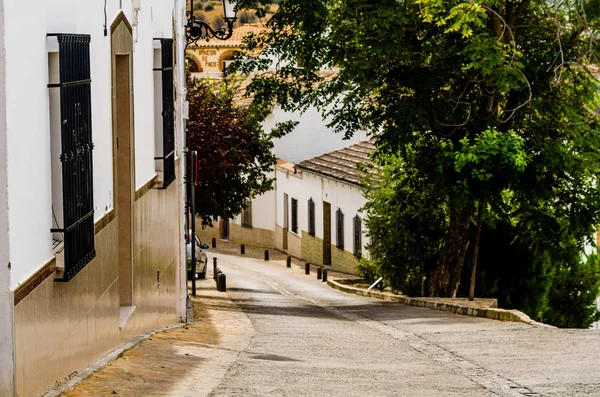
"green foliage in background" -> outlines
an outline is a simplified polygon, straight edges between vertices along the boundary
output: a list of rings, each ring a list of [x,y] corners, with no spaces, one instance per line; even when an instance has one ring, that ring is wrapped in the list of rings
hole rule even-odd
[[[418,292],[423,276],[429,296],[456,296],[465,264],[483,263],[479,247],[486,224],[507,224],[527,253],[532,291],[546,291],[544,271],[555,276],[564,296],[575,296],[573,282],[558,282],[565,269],[582,269],[576,263],[600,221],[600,119],[593,111],[600,106],[597,84],[589,66],[599,63],[600,0],[547,1],[543,0],[335,0],[282,0],[278,12],[267,22],[268,31],[247,38],[247,52],[239,57],[238,70],[248,73],[267,70],[277,61],[275,73],[258,73],[249,86],[254,108],[265,109],[278,105],[287,110],[306,110],[310,105],[320,109],[334,130],[349,137],[364,129],[371,132],[379,150],[373,158],[381,174],[367,182],[367,223],[371,240],[370,252],[389,283],[404,292]],[[560,302],[548,296],[548,311],[542,295],[524,304],[548,316],[548,321],[560,321],[552,312]],[[588,304],[587,293],[574,299],[580,308]],[[565,315],[573,318],[574,309]]]

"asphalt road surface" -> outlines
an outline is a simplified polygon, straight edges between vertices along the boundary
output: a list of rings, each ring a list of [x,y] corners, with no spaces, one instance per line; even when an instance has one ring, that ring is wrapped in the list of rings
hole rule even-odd
[[[384,302],[337,291],[316,280],[316,275],[305,276],[299,268],[287,269],[281,263],[213,253],[208,255],[218,257],[220,267],[227,275],[228,295],[250,321],[246,323],[252,336],[209,395],[216,396],[475,396],[600,396],[600,332],[595,330],[559,330],[457,315],[445,312]]]

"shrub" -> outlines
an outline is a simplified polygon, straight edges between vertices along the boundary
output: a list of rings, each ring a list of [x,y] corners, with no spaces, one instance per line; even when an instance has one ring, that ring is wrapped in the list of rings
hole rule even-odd
[[[213,3],[208,3],[204,6],[204,10],[206,11],[210,11],[214,9],[214,7]]]
[[[600,317],[596,304],[596,299],[600,293],[600,268],[597,254],[592,254],[582,260],[576,251],[571,263],[565,263],[557,269],[549,295],[549,309],[545,316],[545,321],[556,326],[566,328],[589,328],[593,322],[598,321]]]
[[[238,14],[238,19],[241,24],[245,24],[257,22],[257,18],[255,14],[245,10],[239,13]]]
[[[492,226],[487,225],[482,233],[476,290],[476,296],[497,298],[500,307],[508,309],[517,309],[523,311],[533,319],[560,327],[579,328],[587,328],[600,317],[596,307],[596,298],[600,293],[600,269],[597,255],[591,255],[582,259],[579,250],[574,243],[563,243],[569,253],[561,259],[552,258],[546,247],[542,250],[530,246],[520,233],[521,231],[508,223],[499,222]],[[467,260],[462,276],[460,295],[467,296],[470,276],[470,264]]]
[[[372,284],[376,281],[379,276],[380,270],[378,266],[374,261],[364,258],[360,258],[357,268],[358,271],[368,284]]]

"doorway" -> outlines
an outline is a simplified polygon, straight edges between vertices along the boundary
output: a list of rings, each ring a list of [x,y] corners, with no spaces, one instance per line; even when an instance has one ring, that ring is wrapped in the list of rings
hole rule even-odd
[[[229,241],[230,237],[230,228],[229,219],[223,219],[222,221],[221,219],[220,232],[220,238],[223,240]]]
[[[331,207],[330,203],[323,201],[323,266],[331,266]]]
[[[135,178],[134,163],[133,87],[132,65],[133,43],[131,28],[122,12],[111,26],[112,87],[113,150],[115,205],[116,217],[118,229],[118,235],[119,297],[121,309],[121,325],[123,325],[134,310],[133,281],[133,217]]]
[[[289,216],[288,203],[289,199],[288,194],[284,194],[283,209],[283,234],[282,238],[283,244],[283,251],[288,250],[288,240],[289,220]]]

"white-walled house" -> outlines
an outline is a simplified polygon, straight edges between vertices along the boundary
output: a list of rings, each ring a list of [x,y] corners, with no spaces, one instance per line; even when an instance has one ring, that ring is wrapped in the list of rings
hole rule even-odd
[[[328,266],[333,270],[355,274],[359,255],[364,255],[368,242],[360,211],[366,202],[362,192],[362,174],[358,169],[358,164],[369,161],[368,156],[374,149],[373,144],[367,141],[359,143],[310,158],[296,164],[280,159],[275,168],[275,188],[253,200],[241,215],[230,221],[221,221],[214,227],[199,232],[204,239],[218,238],[236,243],[277,249],[314,264]]]
[[[279,162],[277,169],[277,199],[278,205],[276,235],[276,248],[314,264],[327,266],[334,270],[349,273],[355,273],[359,255],[365,255],[365,247],[368,242],[360,210],[366,202],[362,192],[362,172],[358,170],[358,164],[368,162],[368,155],[374,151],[373,143],[366,141],[303,161],[295,165],[287,162]]]
[[[182,145],[184,130],[185,73],[185,0],[102,0],[0,1],[0,215],[0,396],[38,396],[72,373],[88,365],[141,332],[185,319],[186,286],[183,253]]]
[[[304,113],[294,112],[286,112],[277,106],[263,124],[265,131],[269,131],[279,123],[287,121],[294,121],[298,122],[297,127],[290,133],[274,141],[274,153],[276,157],[293,163],[297,163],[323,154],[357,144],[368,139],[366,133],[361,131],[348,139],[345,139],[343,134],[334,132],[328,125],[329,121],[323,119],[319,110],[315,107],[311,106]]]

